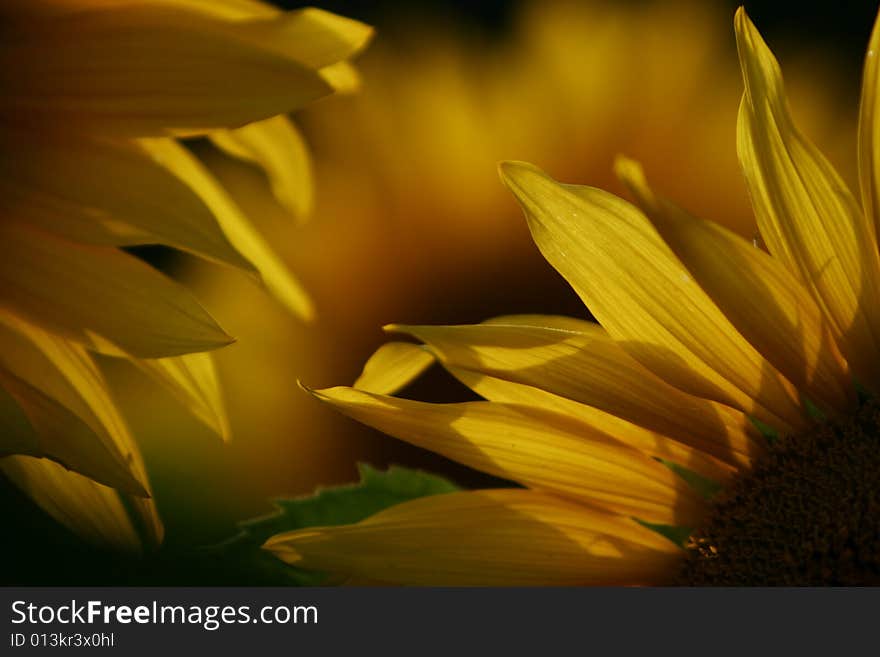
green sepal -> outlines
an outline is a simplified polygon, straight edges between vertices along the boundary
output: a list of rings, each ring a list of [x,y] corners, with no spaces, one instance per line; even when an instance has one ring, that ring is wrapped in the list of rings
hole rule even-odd
[[[657,460],[671,470],[685,481],[692,488],[707,500],[711,500],[723,487],[720,483],[705,477],[690,469],[673,462],[663,459],[657,458]]]
[[[262,582],[268,580],[276,584],[303,585],[316,585],[328,582],[326,575],[286,565],[260,547],[268,538],[280,533],[309,527],[341,525],[355,523],[391,506],[417,498],[461,490],[456,485],[442,477],[398,466],[391,466],[387,471],[379,471],[366,464],[359,464],[360,482],[355,484],[319,489],[310,497],[272,500],[276,510],[272,513],[240,523],[238,535],[216,546],[206,549],[206,556],[236,563],[236,569],[251,568],[255,578]]]
[[[678,546],[683,548],[687,547],[688,541],[694,529],[686,527],[654,523],[649,522],[636,518],[632,518],[637,522],[643,526],[667,538]]]
[[[750,414],[748,417],[752,424],[757,428],[771,446],[779,440],[779,434],[777,430]]]

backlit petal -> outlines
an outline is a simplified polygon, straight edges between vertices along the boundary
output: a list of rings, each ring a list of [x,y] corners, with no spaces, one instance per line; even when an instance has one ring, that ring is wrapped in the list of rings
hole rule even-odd
[[[312,393],[350,417],[400,439],[431,450],[471,467],[533,487],[549,490],[572,499],[589,502],[615,512],[636,516],[648,521],[691,526],[702,516],[702,503],[684,483],[661,464],[639,452],[599,435],[586,435],[583,425],[540,409],[487,402],[470,402],[451,404],[431,404],[366,393],[349,388],[339,387]]]
[[[38,388],[8,370],[5,366],[0,366],[0,391],[5,391],[0,410],[4,423],[4,432],[0,446],[0,457],[17,454],[47,458],[95,480],[144,496],[146,492],[133,476],[127,464],[121,461],[116,450],[102,442],[102,437],[69,409]],[[5,348],[10,347],[5,335],[0,337],[0,343]],[[16,408],[24,417],[16,417]]]
[[[0,471],[29,496],[40,507],[57,521],[88,542],[102,546],[135,553],[141,551],[141,541],[120,497],[116,491],[66,469],[51,461],[24,456],[0,458]]]
[[[867,219],[873,222],[875,235],[880,231],[880,116],[877,104],[880,87],[880,65],[877,60],[880,55],[880,14],[878,14],[870,39],[864,63],[859,121],[858,148],[859,176],[862,204]]]
[[[346,61],[342,61],[332,65],[324,67],[319,71],[322,77],[334,90],[337,94],[350,94],[359,90],[362,85],[362,79],[360,73],[353,65]]]
[[[405,331],[423,340],[446,366],[465,369],[532,386],[595,408],[657,433],[677,439],[738,466],[748,465],[761,450],[757,430],[743,414],[726,406],[685,394],[652,374],[620,348],[597,324],[569,318],[525,316],[502,318],[474,326],[444,326],[390,327],[395,330]]]
[[[743,9],[736,14],[737,43],[746,89],[739,115],[737,148],[761,234],[771,254],[782,262],[815,296],[838,338],[841,350],[862,384],[876,390],[880,383],[880,262],[873,223],[865,217],[846,185],[823,155],[795,128],[788,109],[779,65]]]
[[[3,349],[0,361],[7,372],[36,389],[67,410],[91,429],[100,441],[100,445],[93,445],[96,450],[101,446],[107,452],[113,454],[118,465],[128,473],[129,485],[113,484],[128,491],[142,496],[146,495],[149,487],[144,467],[132,437],[112,398],[105,380],[92,357],[84,347],[54,335],[7,312],[0,312],[0,333]]]
[[[303,138],[291,120],[284,116],[278,116],[252,123],[237,129],[215,131],[209,135],[214,144],[235,157],[257,164],[262,167],[269,179],[275,198],[299,220],[307,218],[311,211],[313,202],[313,181],[310,157]]]
[[[475,392],[490,401],[532,407],[551,411],[554,415],[546,416],[545,421],[551,422],[554,416],[561,415],[583,425],[582,435],[602,436],[611,441],[616,441],[640,451],[649,456],[673,462],[696,472],[702,476],[720,483],[729,481],[737,469],[720,461],[697,449],[663,435],[650,431],[597,409],[530,386],[501,379],[465,369],[449,368],[450,373]],[[563,428],[570,431],[573,426],[568,420]]]
[[[133,355],[143,357],[162,357],[212,349],[228,344],[232,341],[185,289],[136,258],[113,248],[78,245],[26,226],[6,220],[0,223],[0,306],[5,306],[72,339],[91,345],[90,332],[103,337]]]
[[[619,159],[616,168],[624,183],[631,189],[643,211],[648,215],[661,235],[695,279],[742,335],[782,373],[825,411],[842,412],[853,409],[857,401],[848,369],[834,343],[828,323],[811,296],[777,259],[720,225],[695,218],[666,200],[656,196],[648,187],[640,167],[632,161]]]
[[[559,184],[532,165],[508,162],[501,165],[502,178],[521,203],[535,241],[547,260],[564,276],[611,337],[636,360],[668,382],[689,393],[739,408],[784,431],[805,423],[794,388],[739,334],[660,238],[648,220],[637,208],[606,192],[593,188]]]
[[[164,166],[188,184],[213,212],[233,246],[257,267],[268,290],[294,313],[306,319],[314,317],[314,306],[299,283],[209,171],[187,150],[173,139],[144,139],[139,142]]]
[[[37,224],[46,230],[80,242],[109,245],[163,244],[184,250],[252,272],[254,267],[233,248],[209,208],[192,190],[134,142],[115,142],[72,136],[39,138],[21,135],[14,158],[0,158],[2,197],[0,203],[6,216]]]
[[[231,432],[220,385],[211,354],[197,353],[172,358],[154,359],[132,359],[133,364],[145,372],[174,395],[193,415],[225,440],[229,440]]]
[[[128,469],[138,489],[122,486],[123,490],[134,490],[135,496],[112,489],[45,459],[17,456],[0,459],[0,468],[45,510],[75,533],[100,544],[118,547],[131,545],[129,513],[137,517],[138,532],[146,545],[155,546],[162,541],[163,529],[153,500],[140,495],[150,494],[150,487],[139,451],[111,396],[103,377],[89,354],[80,346],[54,336],[11,315],[3,313],[3,326],[26,340],[17,342],[15,351],[2,350],[5,365],[55,403],[67,409],[74,420],[57,427],[61,439],[71,441],[79,423],[87,425]],[[42,422],[51,422],[53,418],[42,415]],[[124,506],[120,500],[120,494],[125,498]]]
[[[171,131],[195,134],[222,127],[233,127],[293,110],[331,92],[332,88],[307,61],[318,55],[337,53],[321,44],[313,51],[308,43],[292,44],[287,40],[292,18],[284,13],[273,19],[250,21],[217,20],[204,13],[163,3],[159,5],[142,4],[70,13],[43,20],[30,20],[7,32],[0,53],[0,76],[4,90],[0,107],[26,121],[63,120],[68,124],[116,135],[138,136],[167,134]],[[291,47],[299,56],[290,57]]]
[[[362,391],[389,395],[395,393],[410,383],[427,369],[435,360],[431,353],[419,345],[401,342],[391,342],[383,345],[372,355],[364,366],[362,373],[355,382],[353,387]]]
[[[362,578],[412,585],[607,585],[665,583],[682,553],[676,546],[631,520],[560,500],[543,492],[503,489],[455,493],[426,497],[392,507],[355,525],[306,529],[274,536],[264,547],[289,564]]]

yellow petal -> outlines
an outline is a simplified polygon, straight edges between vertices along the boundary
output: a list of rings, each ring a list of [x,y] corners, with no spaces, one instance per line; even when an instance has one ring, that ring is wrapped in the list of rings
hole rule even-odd
[[[577,434],[603,437],[636,449],[651,457],[663,459],[680,465],[718,483],[727,483],[736,472],[735,468],[712,457],[702,451],[594,408],[527,385],[504,380],[481,373],[458,368],[449,368],[450,373],[475,392],[490,401],[544,409],[554,414],[545,417],[545,421],[552,422],[552,417],[561,415],[582,425]],[[573,425],[568,420],[563,429],[571,430]]]
[[[145,139],[139,141],[158,161],[191,187],[213,212],[233,246],[257,267],[268,290],[295,314],[305,319],[311,319],[314,315],[314,307],[306,292],[217,181],[193,155],[173,139]]]
[[[857,402],[849,371],[834,343],[829,325],[812,297],[778,260],[720,225],[693,217],[664,199],[656,196],[648,186],[639,164],[620,158],[616,164],[617,173],[635,196],[640,207],[650,218],[661,235],[696,280],[741,334],[782,373],[825,411],[843,412],[852,409]]]
[[[251,21],[219,20],[204,13],[162,3],[158,5],[143,4],[69,13],[44,20],[21,22],[0,51],[0,77],[4,91],[0,104],[4,112],[24,115],[31,121],[59,121],[108,134],[135,136],[167,134],[171,131],[195,134],[222,127],[232,127],[293,110],[333,91],[317,70],[304,63],[319,55],[338,52],[322,43],[290,44],[291,17],[283,14],[271,19]]]
[[[534,314],[512,314],[508,315],[497,316],[484,320],[481,324],[518,325],[532,327],[548,328],[580,333],[595,333],[603,336],[604,332],[596,322],[567,316]],[[608,340],[609,344],[613,346],[613,341]]]
[[[35,139],[31,136],[17,135],[15,158],[0,158],[3,212],[8,216],[40,226],[74,241],[107,245],[165,244],[252,272],[254,267],[232,247],[211,211],[194,192],[135,143],[115,142],[70,136]]]
[[[356,68],[347,61],[343,61],[323,68],[319,71],[322,77],[334,90],[337,94],[350,94],[354,93],[360,89],[362,85],[362,80],[360,74]]]
[[[236,34],[246,38],[251,42],[275,51],[312,69],[320,69],[350,58],[366,47],[373,35],[373,28],[358,21],[312,7],[286,12],[271,19],[254,20],[236,24]]]
[[[364,366],[362,373],[355,382],[353,387],[359,390],[380,394],[394,394],[407,385],[424,372],[435,360],[432,354],[420,346],[411,343],[397,342],[391,342],[383,345],[372,355]]]
[[[149,486],[144,468],[137,449],[125,423],[115,406],[106,383],[94,360],[84,347],[53,335],[6,312],[0,312],[0,336],[3,348],[0,362],[6,371],[64,409],[91,429],[99,444],[93,446],[95,450],[101,449],[113,455],[116,462],[128,475],[129,485],[114,484],[123,489],[142,496],[147,494]],[[63,433],[63,425],[56,430]]]
[[[238,20],[254,18],[270,18],[280,14],[281,10],[261,0],[213,0],[209,3],[202,0],[147,0],[150,5],[167,5],[203,13],[209,16],[229,20]],[[26,3],[9,4],[9,16],[35,16],[48,17],[99,9],[120,8],[127,6],[144,5],[145,0],[31,0]]]
[[[102,483],[142,496],[146,495],[146,491],[133,476],[127,464],[122,462],[117,451],[103,442],[102,437],[69,409],[25,380],[16,376],[4,366],[0,366],[0,390],[5,390],[2,412],[4,423],[4,433],[0,447],[0,457],[16,454],[47,458]],[[24,421],[13,422],[16,408],[11,408],[10,404],[17,406],[24,414]],[[5,349],[10,345],[3,335],[0,342]]]
[[[79,245],[7,219],[0,223],[0,305],[11,308],[36,323],[77,341],[91,345],[90,332],[99,335],[134,355],[142,357],[160,357],[213,349],[228,344],[232,341],[185,289],[136,258],[112,248]]]
[[[220,385],[211,355],[200,353],[171,358],[155,359],[132,359],[133,364],[149,375],[161,385],[167,389],[198,419],[215,432],[224,440],[229,440],[231,432]]]
[[[545,257],[567,280],[611,337],[633,357],[658,376],[686,392],[738,408],[785,432],[805,423],[794,388],[739,334],[659,237],[646,217],[633,206],[610,194],[594,188],[560,184],[532,165],[521,163],[502,163],[501,176],[523,207],[532,235]]]
[[[303,138],[291,120],[284,116],[277,116],[261,121],[252,123],[238,129],[215,131],[209,135],[213,143],[232,156],[260,165],[268,177],[275,198],[297,218],[302,221],[311,213],[313,202],[313,178],[310,157]]]
[[[19,342],[15,351],[3,350],[3,361],[37,389],[70,411],[74,418],[87,425],[130,471],[140,488],[139,495],[150,494],[150,487],[139,451],[111,396],[105,381],[93,360],[82,347],[54,336],[7,313],[1,313],[3,327],[17,331],[27,342]],[[25,457],[9,457],[0,461],[4,471],[47,512],[84,538],[115,547],[130,543],[126,522],[120,521],[120,514],[126,509],[137,518],[136,525],[143,541],[153,547],[162,541],[163,529],[153,499],[123,494],[44,459]],[[75,421],[59,428],[63,438],[70,440],[76,427]],[[120,508],[120,494],[125,498],[124,508]]]
[[[880,56],[880,14],[878,14],[872,32],[866,54],[863,73],[859,120],[858,141],[859,178],[862,204],[867,219],[873,222],[875,237],[880,229],[880,115],[878,115],[877,98],[880,91],[880,66],[877,61]]]
[[[224,22],[236,21],[236,36],[264,47],[273,49],[311,68],[321,68],[353,56],[365,47],[373,35],[373,29],[360,22],[312,7],[285,12],[268,3],[250,0],[149,0],[148,5],[187,11]],[[25,5],[11,8],[10,15],[15,16],[33,15],[47,17],[98,10],[121,9],[145,4],[144,0],[32,0]]]
[[[788,109],[779,65],[745,12],[741,8],[736,14],[736,36],[746,92],[740,109],[737,139],[738,152],[762,236],[771,254],[782,262],[814,295],[838,337],[841,350],[862,384],[880,391],[880,265],[873,223],[865,217],[846,185],[823,155],[794,126]]]
[[[446,367],[461,368],[528,385],[595,408],[644,428],[676,439],[738,466],[747,466],[761,450],[758,433],[745,415],[726,406],[687,395],[652,374],[620,348],[597,324],[569,318],[539,316],[502,317],[475,326],[402,326],[389,328],[407,332],[424,341]]]
[[[99,484],[90,479],[70,471],[51,461],[24,456],[0,458],[0,471],[29,496],[40,507],[57,521],[88,542],[107,548],[136,553],[141,551],[141,540],[121,499],[115,490]]]
[[[485,586],[658,584],[668,581],[682,552],[669,541],[638,525],[634,521],[563,501],[545,493],[512,489],[503,489],[444,494],[422,498],[392,507],[354,525],[305,529],[271,537],[264,547],[289,564],[361,578],[411,585],[480,585]]]
[[[486,402],[470,402],[450,404],[431,404],[366,393],[349,388],[338,387],[312,393],[354,419],[414,445],[426,448],[471,467],[533,487],[549,490],[569,498],[594,504],[615,512],[634,516],[653,522],[691,526],[702,516],[702,503],[686,485],[663,465],[639,452],[599,435],[583,435],[583,426],[560,415],[534,408]]]

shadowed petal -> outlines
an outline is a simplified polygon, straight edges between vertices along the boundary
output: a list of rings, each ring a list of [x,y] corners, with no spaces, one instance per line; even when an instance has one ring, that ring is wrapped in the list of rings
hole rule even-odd
[[[313,207],[313,187],[312,168],[309,154],[303,139],[293,122],[285,116],[278,116],[252,123],[237,129],[212,132],[209,136],[213,143],[232,156],[257,164],[262,167],[269,179],[274,197],[300,221],[308,217]]]
[[[720,225],[693,217],[664,199],[657,197],[647,185],[640,167],[632,161],[619,159],[616,166],[619,175],[635,196],[638,204],[652,221],[666,242],[701,286],[743,336],[782,373],[826,412],[839,413],[854,409],[857,401],[848,367],[834,345],[829,325],[812,297],[778,260]]]
[[[435,362],[435,358],[431,353],[419,345],[401,342],[391,342],[383,345],[368,359],[361,374],[352,387],[367,392],[390,395],[395,393],[413,381]]]
[[[52,135],[38,138],[23,134],[15,141],[17,153],[15,158],[0,159],[3,195],[0,204],[7,216],[38,225],[73,241],[103,245],[164,244],[254,273],[254,266],[233,248],[211,211],[193,190],[154,160],[152,156],[136,143],[107,141],[82,137]]]
[[[89,333],[97,334],[135,356],[160,357],[218,348],[232,341],[185,289],[136,258],[115,249],[74,244],[24,225],[8,221],[0,222],[0,303],[35,321],[77,341],[96,346]]]
[[[452,404],[431,404],[366,393],[349,388],[338,387],[314,392],[317,398],[329,403],[350,417],[393,436],[491,474],[554,492],[566,497],[595,504],[616,512],[635,516],[653,522],[693,526],[703,513],[702,502],[685,483],[654,459],[597,433],[589,434],[583,425],[542,409],[488,402],[471,402]]]
[[[445,366],[481,372],[505,380],[522,383],[595,408],[645,428],[681,441],[738,466],[748,465],[761,450],[758,433],[745,415],[727,406],[688,395],[664,382],[633,359],[595,323],[569,318],[542,316],[499,317],[479,325],[449,326],[390,326],[389,330],[404,331],[424,341]]]
[[[258,269],[268,290],[295,314],[305,319],[314,318],[314,307],[309,297],[300,284],[209,171],[185,148],[172,139],[142,139],[139,143],[151,153],[158,161],[191,187],[212,211],[234,247]]]
[[[289,564],[362,578],[413,585],[608,585],[664,583],[682,552],[670,542],[631,520],[578,505],[535,491],[501,489],[436,495],[398,505],[354,525],[307,529],[274,536],[263,547]]]
[[[172,358],[154,359],[132,359],[132,363],[170,391],[194,416],[215,432],[224,440],[229,440],[231,431],[223,400],[222,392],[211,355],[206,353],[195,353]]]
[[[771,254],[785,265],[815,297],[834,331],[842,352],[862,384],[877,391],[880,382],[880,262],[873,223],[864,215],[844,182],[817,148],[796,129],[789,113],[779,64],[744,11],[740,9],[735,17],[737,43],[746,90],[739,114],[737,148],[761,234]]]
[[[72,125],[106,134],[137,136],[177,133],[196,134],[215,128],[232,127],[297,109],[333,90],[320,73],[268,44],[253,43],[250,34],[255,26],[249,22],[219,21],[193,11],[167,5],[135,5],[75,13],[46,20],[30,21],[6,37],[0,52],[0,76],[5,92],[0,102],[4,111],[31,121],[63,120]],[[273,34],[268,40],[285,39],[283,19],[272,19],[260,27]]]

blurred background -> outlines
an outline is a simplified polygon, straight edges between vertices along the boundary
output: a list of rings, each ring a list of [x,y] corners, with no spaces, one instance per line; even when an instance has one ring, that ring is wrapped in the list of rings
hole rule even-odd
[[[167,532],[167,553],[214,543],[235,533],[236,522],[271,511],[271,498],[309,494],[315,487],[356,480],[356,462],[397,463],[442,473],[463,486],[488,485],[491,480],[421,450],[405,446],[331,412],[297,388],[298,379],[313,387],[351,384],[374,349],[387,340],[380,327],[389,323],[470,323],[503,313],[552,313],[586,316],[580,302],[536,251],[515,202],[497,180],[496,163],[506,158],[532,161],[560,180],[623,191],[610,173],[613,156],[621,152],[642,161],[656,187],[694,213],[726,224],[750,239],[755,232],[735,153],[735,120],[742,89],[731,23],[737,1],[657,1],[350,1],[314,4],[374,25],[378,36],[359,63],[364,85],[358,95],[327,98],[295,117],[311,147],[316,185],[315,210],[309,223],[300,227],[273,199],[263,173],[199,143],[193,145],[310,290],[319,312],[314,324],[301,323],[242,276],[180,256],[152,253],[152,260],[191,286],[237,343],[215,354],[232,423],[233,440],[225,445],[123,362],[106,362],[121,405],[143,450]],[[855,188],[855,130],[861,62],[876,9],[874,2],[829,4],[756,0],[745,5],[781,61],[796,119]],[[5,521],[2,561],[7,583],[123,582],[127,564],[110,564],[53,522],[8,484],[0,481],[0,499]],[[442,401],[460,399],[464,393],[435,371],[410,389],[407,396]],[[150,581],[166,584],[160,571]]]

